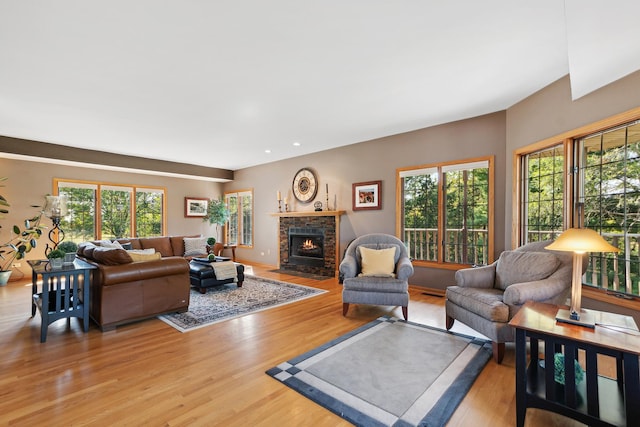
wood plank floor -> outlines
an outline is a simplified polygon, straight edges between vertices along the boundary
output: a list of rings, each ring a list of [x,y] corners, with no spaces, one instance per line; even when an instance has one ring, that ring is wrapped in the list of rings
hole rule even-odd
[[[346,318],[341,315],[341,286],[335,278],[319,281],[270,272],[268,266],[253,266],[256,275],[324,289],[330,292],[306,300],[224,322],[187,333],[181,333],[159,320],[152,319],[120,327],[104,334],[94,324],[85,334],[76,318],[71,321],[70,328],[63,319],[50,326],[46,343],[39,343],[40,316],[30,317],[30,285],[25,282],[11,282],[0,290],[0,425],[31,426],[308,426],[346,426],[350,424],[266,375],[265,370],[339,336],[384,314],[401,317],[400,309],[391,307],[352,306]],[[503,365],[489,362],[451,419],[449,426],[475,426],[512,427],[515,423],[515,406],[514,355],[513,346],[508,345]],[[409,315],[412,321],[444,328],[444,298],[424,295],[421,288],[412,288]],[[576,426],[583,425],[557,415],[530,409],[527,414],[527,426]],[[469,332],[463,325],[456,324],[454,330]]]

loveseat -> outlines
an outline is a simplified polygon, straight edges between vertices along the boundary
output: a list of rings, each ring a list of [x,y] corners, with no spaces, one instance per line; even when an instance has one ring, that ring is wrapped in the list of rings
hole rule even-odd
[[[193,256],[206,256],[204,246],[200,254],[192,248],[185,248],[185,241],[189,247],[194,243],[199,243],[196,236],[174,236],[143,238],[118,239],[117,243],[106,240],[81,243],[78,248],[77,256],[96,266],[91,282],[90,303],[90,316],[103,331],[111,330],[120,325],[173,312],[184,312],[188,310],[190,297],[189,259]]]

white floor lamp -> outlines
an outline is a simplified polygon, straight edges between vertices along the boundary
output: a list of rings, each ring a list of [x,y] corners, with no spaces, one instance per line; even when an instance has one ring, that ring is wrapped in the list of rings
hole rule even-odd
[[[569,310],[563,309],[559,309],[555,319],[560,322],[575,324],[595,328],[595,320],[588,313],[581,310],[582,268],[582,255],[588,252],[619,252],[619,249],[611,245],[602,238],[602,236],[593,230],[582,228],[571,228],[566,230],[552,243],[544,248],[550,250],[573,252],[573,270],[571,296],[571,305]]]

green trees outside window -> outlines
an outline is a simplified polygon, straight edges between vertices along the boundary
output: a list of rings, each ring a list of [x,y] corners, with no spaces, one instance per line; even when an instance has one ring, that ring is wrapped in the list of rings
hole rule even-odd
[[[536,148],[529,152],[518,152],[520,198],[519,202],[517,244],[556,238],[564,229],[571,227],[583,227],[592,229],[599,233],[610,243],[620,249],[619,253],[591,253],[588,269],[583,278],[583,283],[605,291],[631,296],[639,296],[640,268],[640,119],[623,124],[598,130],[588,135],[579,137],[565,137],[562,143],[551,143],[546,147]]]
[[[493,185],[492,158],[471,161],[398,169],[398,178],[400,185],[399,203],[401,207],[401,214],[399,219],[401,239],[405,242],[411,258],[417,261],[434,262],[444,264],[471,264],[482,265],[491,262],[492,232],[492,219],[491,210]]]
[[[164,235],[165,190],[161,188],[106,184],[90,182],[56,180],[55,185],[59,194],[65,194],[68,199],[68,204],[69,215],[62,220],[61,227],[65,231],[66,239],[76,242],[98,239],[110,239],[132,237],[150,237]]]
[[[225,233],[225,243],[230,244],[248,247],[253,247],[253,190],[241,190],[243,191],[229,192],[225,193],[224,197],[229,211],[229,218]]]

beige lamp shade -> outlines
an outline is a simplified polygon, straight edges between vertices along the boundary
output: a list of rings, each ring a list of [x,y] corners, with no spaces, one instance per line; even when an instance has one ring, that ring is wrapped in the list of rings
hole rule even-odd
[[[560,251],[567,251],[579,253],[596,252],[617,252],[621,251],[604,240],[601,235],[593,230],[584,228],[571,228],[566,230],[552,243],[544,248],[546,249]]]

